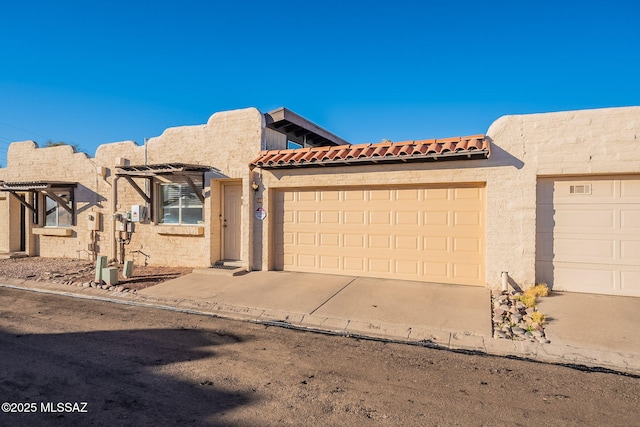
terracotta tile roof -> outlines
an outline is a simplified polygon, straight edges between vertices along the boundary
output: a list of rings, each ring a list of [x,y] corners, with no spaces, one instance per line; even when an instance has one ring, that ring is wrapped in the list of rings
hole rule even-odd
[[[474,136],[414,141],[392,142],[384,142],[373,144],[366,144],[312,147],[283,150],[268,150],[260,152],[259,156],[251,162],[251,167],[272,168],[279,168],[313,166],[347,165],[398,162],[475,159],[482,158],[488,158],[490,154],[490,144],[483,134]]]

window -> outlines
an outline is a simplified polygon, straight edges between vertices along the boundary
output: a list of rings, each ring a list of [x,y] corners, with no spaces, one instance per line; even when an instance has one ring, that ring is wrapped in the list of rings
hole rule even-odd
[[[170,183],[161,185],[160,216],[160,222],[167,224],[199,224],[203,222],[203,204],[190,185],[186,183]],[[202,180],[193,179],[196,188],[202,188]]]
[[[72,197],[71,190],[56,190],[53,194],[60,200],[58,201],[49,195],[45,195],[45,226],[50,227],[71,227],[73,221],[72,214],[59,203],[59,201],[64,202],[69,208],[72,203]]]

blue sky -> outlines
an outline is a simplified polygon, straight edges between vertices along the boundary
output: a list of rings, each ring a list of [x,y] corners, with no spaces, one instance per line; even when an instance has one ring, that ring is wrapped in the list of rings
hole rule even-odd
[[[72,142],[93,156],[98,144],[124,140],[138,141],[158,135],[167,127],[205,123],[213,112],[253,106],[265,112],[283,105],[353,143],[448,137],[484,133],[494,120],[503,115],[616,106],[640,105],[640,4],[637,0],[581,1],[334,1],[145,1],[20,1],[3,2],[0,8],[0,164],[6,165],[6,149],[11,141],[32,139],[42,144],[48,140]]]

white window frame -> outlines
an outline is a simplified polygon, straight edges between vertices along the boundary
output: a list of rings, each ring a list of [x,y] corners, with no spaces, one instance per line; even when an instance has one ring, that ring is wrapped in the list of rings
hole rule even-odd
[[[200,219],[195,222],[184,222],[183,217],[184,209],[197,208],[197,206],[193,207],[184,206],[184,198],[189,195],[193,194],[193,189],[187,182],[181,181],[172,181],[174,182],[161,183],[159,184],[158,193],[158,216],[157,220],[159,224],[168,225],[185,225],[189,226],[196,225],[200,225],[204,223],[204,204],[196,195],[195,199],[190,200],[191,203],[197,202],[200,206],[199,206],[201,213]],[[173,210],[177,208],[178,218],[176,222],[165,222],[165,210],[168,209],[165,205],[165,193],[164,189],[169,186],[178,186],[178,206],[173,208]],[[194,184],[202,191],[203,187],[203,179],[193,179]]]

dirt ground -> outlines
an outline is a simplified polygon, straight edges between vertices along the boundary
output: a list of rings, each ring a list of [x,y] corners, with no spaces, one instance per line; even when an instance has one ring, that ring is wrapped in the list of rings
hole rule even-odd
[[[640,377],[480,355],[460,353],[415,346],[334,336],[163,310],[0,288],[0,404],[0,425],[15,426],[136,425],[295,426],[636,426],[640,417]]]
[[[80,259],[28,257],[27,258],[7,259],[0,260],[0,277],[71,284],[79,284],[88,283],[95,280],[95,262]],[[130,279],[122,277],[122,265],[115,264],[110,266],[119,268],[119,285],[132,291],[142,289],[192,272],[193,268],[134,265],[133,275]]]

